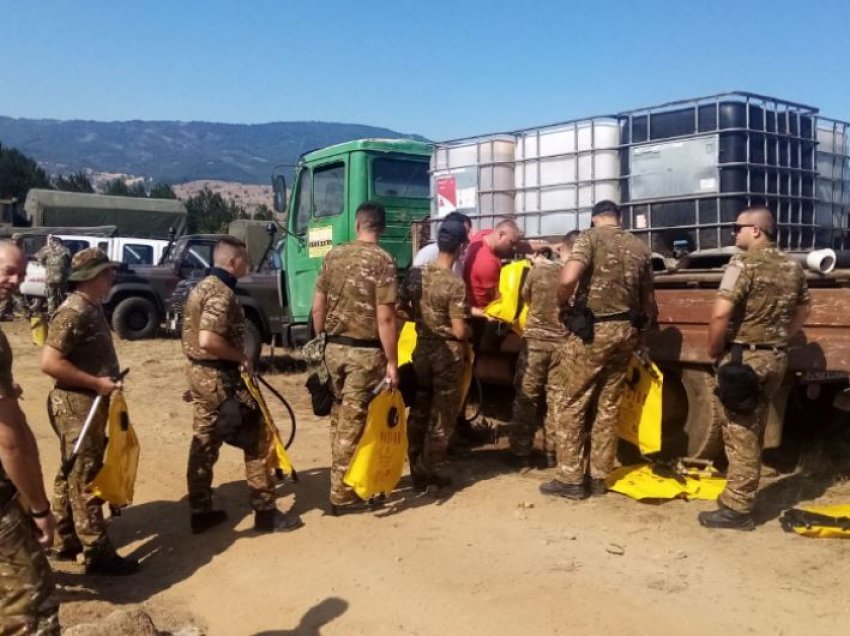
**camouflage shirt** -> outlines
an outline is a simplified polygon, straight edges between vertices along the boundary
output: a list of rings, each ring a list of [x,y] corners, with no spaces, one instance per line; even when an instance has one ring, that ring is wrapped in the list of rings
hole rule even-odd
[[[36,253],[35,257],[39,264],[45,267],[45,282],[48,284],[60,284],[66,281],[70,272],[71,259],[71,255],[68,249],[60,245],[52,245],[48,244],[43,247]]]
[[[62,356],[80,370],[97,377],[116,377],[119,373],[119,365],[109,326],[101,306],[92,304],[82,295],[76,292],[69,295],[60,306],[50,321],[46,344],[59,351]]]
[[[204,278],[191,292],[186,302],[182,338],[183,353],[191,360],[215,360],[216,358],[202,351],[199,342],[199,331],[209,331],[220,335],[235,348],[241,351],[244,345],[245,316],[233,290],[217,277],[211,275]]]
[[[646,245],[633,235],[618,227],[610,226],[599,226],[584,231],[577,239],[572,249],[570,259],[584,264],[586,268],[576,291],[576,303],[585,303],[597,317],[602,317],[622,313],[632,309],[649,310],[643,305],[653,285],[651,267],[650,252]]]
[[[466,287],[462,278],[452,271],[440,267],[432,262],[423,267],[412,269],[406,278],[401,291],[401,300],[405,308],[409,308],[410,317],[415,320],[417,336],[421,338],[455,339],[451,327],[453,319],[467,319],[469,315],[469,307],[466,296]]]
[[[14,397],[16,397],[12,373],[12,365],[13,357],[11,348],[5,334],[0,329],[0,399]],[[5,504],[15,491],[14,487],[6,475],[1,462],[0,465],[0,505]]]
[[[557,299],[557,293],[562,266],[560,262],[545,261],[533,265],[526,278],[522,290],[522,299],[529,307],[523,338],[552,341],[563,341],[567,333],[565,328],[559,317],[559,309]]]
[[[362,340],[378,340],[377,317],[377,304],[394,305],[397,300],[397,272],[395,263],[391,256],[377,244],[360,241],[335,246],[326,256],[316,282],[316,290],[327,295],[327,307],[325,330],[328,335],[339,335]]]
[[[786,345],[790,337],[788,330],[797,308],[809,303],[810,298],[802,266],[773,246],[763,247],[751,247],[745,253],[734,256],[727,267],[718,292],[719,297],[731,302],[734,306],[726,341],[751,344]]]

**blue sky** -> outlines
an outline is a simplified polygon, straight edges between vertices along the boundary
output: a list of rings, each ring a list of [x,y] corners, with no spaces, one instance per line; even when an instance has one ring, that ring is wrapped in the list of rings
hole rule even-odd
[[[555,122],[736,89],[747,90],[814,105],[825,115],[850,120],[850,77],[847,34],[850,23],[850,1],[663,0],[547,1],[349,1],[87,0],[0,0],[4,62],[0,66],[0,115],[36,118],[113,120],[166,119],[249,123],[302,120],[339,121],[378,125],[439,140]]]

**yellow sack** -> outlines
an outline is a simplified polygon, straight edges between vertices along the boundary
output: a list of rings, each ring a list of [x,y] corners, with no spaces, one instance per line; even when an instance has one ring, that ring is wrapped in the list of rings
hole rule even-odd
[[[44,317],[40,315],[37,315],[30,318],[30,325],[33,344],[38,346],[42,346],[45,344],[48,332],[47,323]]]
[[[643,455],[661,451],[661,430],[663,374],[652,362],[633,354],[628,368],[626,386],[621,397],[617,432],[619,437],[637,446]]]
[[[608,489],[638,500],[645,499],[672,499],[676,498],[689,499],[716,500],[726,485],[726,480],[714,469],[673,471],[666,467],[654,466],[650,464],[637,465],[620,467],[611,472],[606,481]]]
[[[399,337],[398,344],[398,366],[400,367],[408,363],[412,362],[412,356],[417,344],[417,336],[415,326],[415,322],[407,321],[403,324]]]
[[[354,453],[350,466],[344,477],[344,482],[351,487],[360,498],[366,500],[377,494],[391,492],[399,482],[407,455],[407,436],[405,407],[400,391],[384,390],[371,401],[368,411],[366,427]]]
[[[126,402],[121,391],[115,391],[110,398],[107,427],[108,442],[103,466],[94,479],[87,487],[90,492],[101,499],[115,506],[126,506],[132,503],[137,472],[140,448],[138,440],[129,418]]]
[[[249,392],[257,403],[261,411],[264,422],[271,436],[273,445],[273,451],[270,455],[270,468],[281,470],[285,475],[297,478],[294,468],[283,443],[278,429],[274,422],[267,404],[252,375],[242,373],[242,379]]]
[[[531,264],[527,259],[522,259],[503,266],[500,272],[499,287],[499,297],[487,305],[483,310],[486,315],[512,325],[520,315],[522,307],[521,292],[522,286]]]
[[[788,532],[794,532],[800,535],[815,538],[841,538],[850,539],[850,505],[844,504],[842,505],[811,506],[785,511],[780,518],[780,522],[783,529]]]
[[[461,376],[461,394],[462,398],[461,403],[465,401],[471,386],[473,376],[475,363],[475,355],[471,343],[466,343],[465,347],[463,363],[463,368]]]

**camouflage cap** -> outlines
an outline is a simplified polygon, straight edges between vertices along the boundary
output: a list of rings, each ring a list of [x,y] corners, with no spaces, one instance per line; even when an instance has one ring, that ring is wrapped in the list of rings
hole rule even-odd
[[[78,282],[87,281],[93,279],[105,269],[111,267],[116,268],[120,265],[109,260],[108,256],[101,250],[97,248],[87,248],[76,253],[73,257],[71,264],[71,272],[68,278],[69,282]]]

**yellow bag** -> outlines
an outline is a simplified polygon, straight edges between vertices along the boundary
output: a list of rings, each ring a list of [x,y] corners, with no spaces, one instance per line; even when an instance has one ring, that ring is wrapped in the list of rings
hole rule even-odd
[[[465,346],[463,364],[463,368],[461,376],[461,404],[465,401],[471,385],[474,372],[475,360],[475,355],[471,343],[466,343]]]
[[[638,500],[645,499],[672,499],[676,498],[689,499],[716,500],[725,487],[727,481],[715,470],[687,470],[676,472],[649,464],[618,467],[605,479],[608,489]]]
[[[483,310],[486,315],[512,325],[520,315],[523,305],[521,295],[522,286],[531,264],[527,259],[522,259],[503,266],[500,272],[499,285],[499,297],[487,305]]]
[[[45,344],[48,332],[47,323],[44,317],[40,315],[37,315],[30,318],[30,323],[33,345],[42,346]]]
[[[126,506],[132,503],[140,450],[138,439],[130,422],[126,402],[121,391],[114,391],[110,399],[107,427],[108,441],[103,466],[94,479],[87,487],[90,492],[101,499],[115,506]]]
[[[619,437],[637,446],[643,455],[661,451],[661,429],[663,374],[651,361],[641,359],[638,355],[633,355],[627,370],[627,381],[620,403],[617,432]]]
[[[412,362],[412,356],[417,344],[417,336],[415,326],[415,322],[407,321],[403,324],[399,337],[398,344],[398,366],[400,367],[408,363]]]
[[[384,390],[371,401],[368,411],[366,427],[354,453],[350,466],[344,477],[344,482],[351,487],[360,498],[365,500],[377,494],[391,492],[399,482],[407,455],[407,436],[405,406],[400,391]]]
[[[842,505],[812,506],[806,506],[800,509],[792,509],[784,512],[780,519],[781,527],[788,532],[794,532],[800,535],[815,538],[841,538],[850,539],[850,505],[844,504]]]
[[[264,422],[271,436],[273,445],[272,452],[270,452],[270,468],[280,470],[286,475],[297,479],[297,475],[283,443],[278,429],[274,422],[267,404],[252,375],[242,373],[242,379],[249,392],[257,403],[261,411]]]

